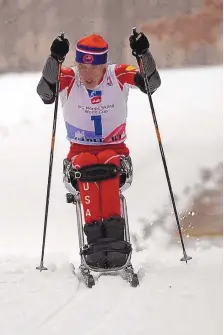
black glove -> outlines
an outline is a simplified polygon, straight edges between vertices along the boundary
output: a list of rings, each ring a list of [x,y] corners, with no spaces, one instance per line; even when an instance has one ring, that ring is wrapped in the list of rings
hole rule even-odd
[[[132,54],[136,57],[140,56],[146,52],[148,50],[149,46],[149,42],[146,36],[142,33],[137,33],[136,31],[130,36],[129,40],[131,49],[132,49]]]
[[[51,52],[51,56],[57,60],[59,62],[65,61],[64,60],[66,55],[69,51],[69,43],[68,39],[64,37],[64,34],[62,34],[56,38],[52,43],[50,50]]]

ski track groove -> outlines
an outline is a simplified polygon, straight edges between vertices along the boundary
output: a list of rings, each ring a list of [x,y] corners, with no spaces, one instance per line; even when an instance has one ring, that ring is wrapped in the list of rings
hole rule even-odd
[[[55,311],[51,313],[41,322],[40,322],[39,326],[37,326],[35,327],[35,331],[37,331],[41,329],[54,319],[57,316],[62,312],[75,300],[76,296],[77,293],[81,285],[81,283],[76,274],[74,273],[72,273],[72,277],[73,275],[75,280],[76,279],[78,281],[77,286],[75,292],[71,297],[67,299],[67,301],[59,306]]]
[[[130,290],[135,290],[139,288],[132,288],[129,283],[125,280],[119,275],[107,275],[99,274],[92,272],[95,280],[95,285],[91,288],[87,288],[84,282],[80,281],[77,286],[76,293],[71,297],[62,305],[60,306],[44,320],[41,323],[35,330],[37,333],[40,330],[44,331],[45,326],[50,325],[53,330],[55,316],[57,318],[57,322],[62,325],[65,318],[67,318],[67,322],[69,323],[69,318],[74,315],[76,315],[76,311],[78,307],[84,301],[86,301],[87,308],[89,307],[90,312],[97,310],[95,317],[91,317],[91,324],[87,325],[85,331],[85,335],[97,334],[98,328],[101,329],[101,321],[103,315],[104,321],[104,325],[106,320],[111,320],[114,312],[116,315],[116,309],[120,310],[119,306],[124,304],[123,299],[124,296],[129,295]],[[102,297],[106,304],[97,307],[92,303],[98,300],[102,301]],[[116,290],[116,294],[114,294],[111,300],[110,289],[111,288]],[[54,333],[48,331],[49,335]],[[79,319],[79,322],[84,322],[84,318],[83,321]],[[76,273],[76,277],[80,276]]]
[[[71,302],[75,299],[75,295],[74,295],[68,299],[65,303],[60,306],[52,313],[47,316],[49,317],[47,317],[41,322],[39,326],[37,326],[35,330],[38,330],[42,328],[46,325],[54,318],[65,309],[66,309]],[[78,283],[77,289],[76,292],[78,289],[79,285]]]

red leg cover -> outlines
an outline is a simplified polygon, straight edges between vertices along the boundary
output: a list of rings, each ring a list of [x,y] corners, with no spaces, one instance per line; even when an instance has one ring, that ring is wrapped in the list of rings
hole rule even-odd
[[[117,215],[120,216],[120,199],[119,190],[120,182],[120,178],[119,176],[115,177],[117,178],[100,181],[99,186],[100,184],[100,192],[101,204],[102,218],[105,219],[111,216]],[[97,154],[98,162],[100,164],[115,164],[116,166],[120,166],[120,160],[119,156],[114,150],[108,149]]]
[[[101,215],[100,196],[99,187],[98,183],[94,182],[84,182],[78,181],[80,192],[81,201],[83,206],[85,221],[86,223],[90,223],[90,222],[99,220],[101,219]],[[97,164],[97,157],[94,155],[90,153],[86,152],[87,153],[82,153],[75,157],[75,158],[72,163],[73,167],[78,168],[84,166],[86,166],[92,164]]]

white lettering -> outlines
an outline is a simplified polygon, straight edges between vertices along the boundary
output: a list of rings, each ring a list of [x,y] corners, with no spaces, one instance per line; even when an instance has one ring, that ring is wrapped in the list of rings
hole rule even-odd
[[[89,190],[89,183],[87,183],[89,182],[85,183],[84,182],[83,187],[85,191]]]
[[[89,209],[87,209],[86,214],[86,216],[91,216],[91,213]]]
[[[85,196],[85,204],[90,204],[91,200],[90,202],[90,196],[86,195],[88,196]]]

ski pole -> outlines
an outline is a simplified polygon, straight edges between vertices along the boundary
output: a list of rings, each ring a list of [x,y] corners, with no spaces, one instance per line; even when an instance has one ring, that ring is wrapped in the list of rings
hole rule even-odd
[[[61,66],[61,62],[58,62],[58,76],[56,84],[55,103],[52,132],[51,142],[50,159],[49,164],[48,181],[47,186],[46,203],[45,208],[44,227],[43,234],[42,249],[41,256],[40,265],[35,268],[40,271],[44,270],[48,270],[47,269],[44,265],[44,257],[45,247],[46,235],[47,227],[48,213],[50,194],[51,183],[52,171],[53,164],[54,148],[55,140],[56,128],[57,120],[58,106],[59,94],[60,82]]]
[[[145,69],[146,65],[143,58],[143,55],[141,55],[139,61],[140,70],[143,75],[146,89],[149,101],[153,119],[158,142],[163,163],[166,177],[170,194],[171,199],[175,216],[178,229],[182,247],[183,251],[183,258],[181,258],[181,261],[187,261],[192,259],[193,258],[189,256],[188,257],[186,252],[182,234],[179,220],[177,211],[174,197],[170,179],[167,165],[165,155],[163,148],[161,137],[158,125],[155,111],[153,103],[148,80],[147,74]],[[133,29],[133,33],[136,37],[138,34],[135,26]]]

